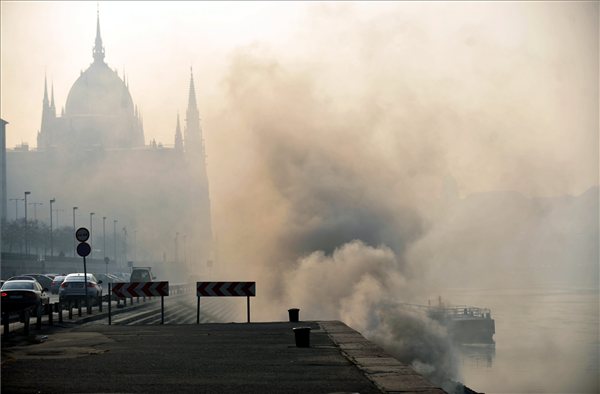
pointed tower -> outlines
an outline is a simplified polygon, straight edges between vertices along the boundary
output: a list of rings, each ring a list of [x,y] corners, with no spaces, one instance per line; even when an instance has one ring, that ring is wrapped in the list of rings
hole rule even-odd
[[[102,40],[100,30],[99,14],[99,10],[97,10],[97,29],[95,41],[95,45],[93,49],[93,54],[94,62],[100,63],[104,63],[105,51],[105,50],[102,44]]]
[[[180,126],[180,121],[179,112],[177,115],[177,119],[175,135],[174,147],[176,152],[181,153],[183,153],[183,139]]]
[[[198,268],[205,268],[208,261],[214,258],[212,235],[211,204],[210,205],[209,187],[206,168],[206,158],[199,113],[196,100],[196,95],[193,74],[190,67],[190,81],[188,95],[188,103],[186,114],[184,136],[184,153],[190,178],[190,199],[193,203],[191,211],[188,216],[189,220],[187,226],[194,239],[191,244],[197,249],[193,252],[198,256]]]
[[[204,162],[205,158],[204,145],[200,123],[199,111],[197,106],[195,88],[192,70],[190,67],[190,80],[188,96],[188,104],[186,112],[184,142],[185,144],[185,151],[191,153],[195,156],[200,158]]]
[[[52,141],[52,132],[56,117],[56,111],[54,105],[54,101],[53,86],[52,89],[52,101],[50,101],[48,96],[47,81],[47,77],[45,74],[44,81],[44,92],[42,114],[41,126],[37,138],[37,145],[38,149],[47,149],[51,145]]]
[[[52,82],[51,93],[51,98],[50,107],[51,115],[54,117],[56,117],[56,110],[54,96],[54,91],[53,84]]]

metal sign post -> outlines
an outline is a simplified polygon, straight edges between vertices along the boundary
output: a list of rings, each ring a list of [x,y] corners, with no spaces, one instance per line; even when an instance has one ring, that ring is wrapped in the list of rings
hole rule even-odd
[[[91,248],[89,244],[85,242],[89,239],[90,232],[86,228],[82,227],[77,230],[75,234],[76,238],[80,243],[77,247],[77,253],[83,258],[84,272],[84,285],[86,308],[87,314],[91,313],[89,302],[88,294],[87,277],[86,258],[91,252]]]
[[[112,301],[111,303],[112,295],[111,283],[109,281],[108,288],[108,324],[111,325],[111,307]]]

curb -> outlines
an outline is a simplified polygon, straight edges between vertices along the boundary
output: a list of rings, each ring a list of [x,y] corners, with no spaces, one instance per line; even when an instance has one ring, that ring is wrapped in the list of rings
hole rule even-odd
[[[394,393],[447,394],[444,390],[432,384],[410,367],[402,363],[387,353],[381,348],[364,338],[361,334],[340,321],[319,321],[318,323],[339,349],[341,353],[384,393]]]

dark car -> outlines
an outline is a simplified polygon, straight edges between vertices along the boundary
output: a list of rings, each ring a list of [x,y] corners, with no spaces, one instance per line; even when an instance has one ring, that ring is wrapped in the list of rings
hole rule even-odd
[[[17,280],[25,280],[33,278],[34,279],[39,282],[43,289],[44,288],[49,289],[51,285],[52,281],[52,279],[44,275],[40,274],[22,274],[24,275],[15,276],[8,279],[8,281]]]
[[[48,288],[43,288],[36,280],[30,279],[28,280],[10,280],[4,283],[1,289],[1,306],[3,312],[12,312],[29,311],[35,314],[42,314],[42,306],[49,303],[49,297],[46,292]]]

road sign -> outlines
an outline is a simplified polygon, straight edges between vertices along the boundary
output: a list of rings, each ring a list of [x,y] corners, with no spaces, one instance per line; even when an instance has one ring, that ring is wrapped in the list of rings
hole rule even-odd
[[[79,242],[84,242],[88,240],[90,235],[90,234],[87,228],[81,227],[77,229],[75,234],[76,238]]]
[[[107,256],[106,258],[105,256],[104,261],[106,264],[109,264],[110,260]]]
[[[255,282],[197,282],[197,296],[255,296],[256,293],[255,288]]]
[[[164,281],[162,282],[141,282],[119,283],[114,283],[112,286],[112,292],[115,296],[123,298],[140,297],[163,296],[169,296],[169,282]]]
[[[84,257],[88,256],[91,252],[91,248],[89,244],[85,242],[82,242],[78,244],[77,248],[77,252],[79,256]]]

